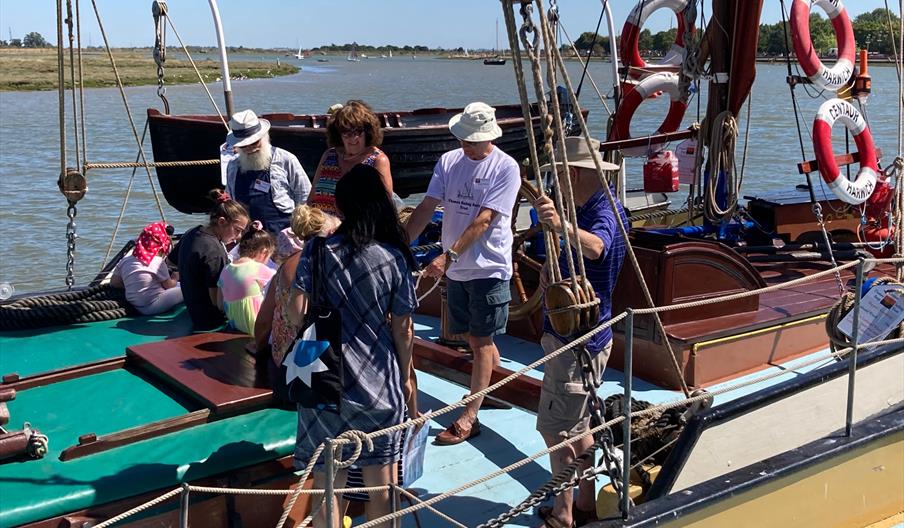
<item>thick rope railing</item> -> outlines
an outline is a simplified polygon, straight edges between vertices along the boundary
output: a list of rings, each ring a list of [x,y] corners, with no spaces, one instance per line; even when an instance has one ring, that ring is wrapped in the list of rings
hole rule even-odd
[[[437,509],[431,505],[427,505],[426,509],[454,526],[461,528],[468,528],[467,526],[459,522]],[[411,493],[407,490],[399,486],[395,487],[395,489],[415,503],[421,503],[425,502],[424,500]]]
[[[85,164],[85,169],[107,169],[130,168],[136,168],[177,167],[182,167],[203,166],[216,165],[220,164],[220,159],[207,159],[205,160],[170,161],[146,162],[91,162]]]
[[[108,520],[94,526],[94,528],[106,528],[131,516],[146,510],[182,493],[184,488],[180,487],[172,490],[154,499],[129,510]]]
[[[493,391],[563,353],[587,341],[597,333],[619,322],[627,315],[623,312],[596,328],[494,384],[482,391],[443,408],[385,429],[370,433],[355,432],[352,439],[336,439],[335,446],[352,441],[359,444],[364,437],[371,439],[403,429],[424,424],[435,417],[443,415]],[[629,413],[632,419],[695,403],[779,377],[792,374],[810,366],[830,360],[842,359],[852,351],[853,346],[813,358],[801,363],[795,363],[790,369],[780,370],[735,383],[730,383],[705,393],[657,405],[643,410]],[[359,528],[366,528],[433,505],[442,500],[516,469],[539,458],[623,421],[625,416],[620,416],[501,469],[442,494],[407,508],[361,525]],[[277,527],[283,525],[297,498],[302,495],[322,495],[323,490],[306,490],[298,488],[287,490],[242,490],[234,488],[220,488],[189,486],[190,490],[205,493],[244,493],[258,495],[293,495]],[[103,528],[179,494],[183,488],[177,488],[151,501],[102,523],[96,528]],[[800,284],[858,264],[854,262],[786,283]],[[858,344],[859,349],[891,345],[904,344],[904,337]],[[324,450],[324,444],[318,447],[301,476],[299,483],[303,483],[309,476],[314,465]],[[864,259],[863,263],[876,264],[890,264],[904,262],[904,258]],[[344,488],[334,493],[365,490],[383,491],[386,486],[367,488]],[[766,291],[772,291],[784,285],[775,285],[746,293],[751,296]],[[703,301],[707,303],[724,302],[737,296],[732,295]],[[669,305],[653,309],[663,311],[679,305]],[[685,307],[696,303],[684,303]],[[346,464],[354,462],[349,459]]]

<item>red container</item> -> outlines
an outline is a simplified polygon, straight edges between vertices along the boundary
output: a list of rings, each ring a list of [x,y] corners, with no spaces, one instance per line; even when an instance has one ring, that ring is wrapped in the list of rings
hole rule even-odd
[[[644,191],[648,193],[663,192],[675,192],[679,190],[679,173],[678,158],[673,151],[663,151],[651,156],[645,163],[643,168],[644,182]]]

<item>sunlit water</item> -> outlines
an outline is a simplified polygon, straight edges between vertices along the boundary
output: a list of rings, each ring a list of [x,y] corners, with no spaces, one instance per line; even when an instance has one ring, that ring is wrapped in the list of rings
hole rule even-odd
[[[60,164],[57,92],[4,92],[0,94],[0,281],[12,284],[19,293],[61,287],[64,283],[66,256],[66,203],[56,186]],[[403,57],[346,62],[342,57],[331,57],[327,64],[305,59],[301,73],[276,79],[235,81],[233,87],[236,109],[251,108],[258,112],[323,113],[331,104],[353,98],[366,99],[378,112],[429,107],[460,107],[478,99],[495,105],[519,102],[512,67],[484,66],[483,62]],[[795,168],[802,156],[784,66],[761,64],[753,91],[748,154],[744,184],[745,194],[784,189],[804,181]],[[88,194],[78,205],[78,249],[76,257],[76,283],[86,283],[100,269],[121,209],[131,169],[91,171]],[[135,161],[138,149],[117,89],[93,89],[86,92],[89,161]],[[889,161],[897,150],[897,82],[894,67],[873,67],[873,92],[868,112],[875,140]],[[147,223],[160,218],[145,172],[139,168],[113,252]],[[200,85],[169,86],[167,94],[173,113],[212,113],[212,106]],[[147,107],[162,108],[153,85],[125,90],[139,135],[144,125]],[[631,127],[635,135],[653,132],[665,114],[667,101],[663,98],[643,104]],[[797,90],[807,159],[813,156],[808,132],[818,107],[825,97]],[[599,136],[608,115],[590,83],[586,81],[580,99],[590,112],[589,126]],[[205,221],[205,217],[180,214],[164,203],[165,218],[181,231]],[[611,92],[611,65],[597,62],[589,70],[604,94]],[[641,186],[640,161],[629,163],[629,182]],[[65,127],[69,143],[67,164],[74,165],[71,122]],[[838,126],[835,135],[836,151],[842,151],[844,134]],[[222,108],[222,86],[211,84],[210,88]],[[692,103],[684,124],[697,118],[697,101]],[[743,118],[737,155],[741,158],[746,123]],[[581,74],[578,64],[569,65],[575,83]],[[150,138],[144,148],[150,158]]]

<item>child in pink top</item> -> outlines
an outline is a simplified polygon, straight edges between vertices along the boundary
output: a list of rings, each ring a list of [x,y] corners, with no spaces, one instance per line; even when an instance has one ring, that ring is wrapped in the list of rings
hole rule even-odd
[[[264,230],[260,222],[253,221],[249,230],[242,237],[239,243],[239,258],[226,266],[221,273],[218,283],[220,303],[232,326],[244,333],[253,334],[255,321],[264,297],[265,290],[275,271],[266,265],[275,248],[275,244],[271,235]]]
[[[163,258],[170,250],[170,240],[164,222],[155,222],[147,225],[137,239],[135,248],[132,253],[122,258],[114,269],[111,279],[111,286],[125,289],[125,295],[128,302],[144,315],[153,315],[165,312],[183,301],[182,291],[178,286],[178,273],[170,274]]]

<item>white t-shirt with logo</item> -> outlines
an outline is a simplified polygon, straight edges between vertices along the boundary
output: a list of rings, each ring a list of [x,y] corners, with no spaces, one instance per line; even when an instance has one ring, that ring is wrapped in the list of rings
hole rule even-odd
[[[457,281],[466,281],[485,278],[511,279],[512,273],[511,257],[513,237],[511,226],[511,215],[520,187],[520,171],[517,163],[513,158],[494,146],[490,154],[484,159],[477,161],[469,159],[461,148],[445,153],[436,164],[426,195],[441,201],[444,208],[442,234],[442,243],[444,250],[452,246],[474,220],[481,208],[488,208],[498,213],[484,234],[460,255],[459,261],[448,268],[447,277]]]

